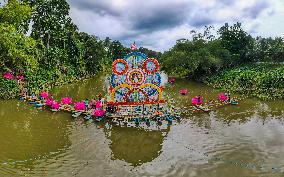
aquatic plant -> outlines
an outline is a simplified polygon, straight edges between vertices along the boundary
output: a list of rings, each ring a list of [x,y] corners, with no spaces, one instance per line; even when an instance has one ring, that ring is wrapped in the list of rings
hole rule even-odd
[[[104,116],[105,113],[104,110],[98,109],[100,110],[94,110],[93,115],[94,116],[99,117]]]
[[[225,70],[208,78],[207,84],[216,88],[226,91],[236,92],[256,97],[263,99],[276,99],[274,98],[283,99],[284,97],[284,66],[272,64],[262,64],[258,65],[248,65],[237,67],[233,69]]]
[[[188,89],[182,89],[178,92],[182,95],[184,95],[188,94]]]
[[[15,78],[19,81],[20,81],[24,80],[24,76],[23,75],[19,75]]]

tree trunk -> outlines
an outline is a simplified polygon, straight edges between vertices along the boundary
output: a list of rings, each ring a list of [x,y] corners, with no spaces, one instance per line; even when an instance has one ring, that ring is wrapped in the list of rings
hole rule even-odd
[[[47,49],[49,49],[50,37],[50,35],[48,31],[47,42],[47,46],[46,44]]]

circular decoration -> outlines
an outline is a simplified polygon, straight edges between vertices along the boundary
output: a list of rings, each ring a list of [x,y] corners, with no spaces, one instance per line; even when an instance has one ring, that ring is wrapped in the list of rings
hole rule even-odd
[[[126,73],[128,70],[128,65],[126,61],[122,59],[118,59],[114,61],[112,66],[112,70],[114,74],[118,75],[122,75]]]
[[[129,84],[134,85],[140,85],[144,83],[145,79],[145,75],[142,70],[138,69],[132,69],[132,70],[128,72],[127,76],[127,80]]]
[[[127,55],[122,59],[118,59],[113,62],[112,69],[113,73],[109,79],[110,85],[109,91],[110,95],[109,98],[110,102],[117,104],[138,104],[146,102],[149,102],[149,104],[153,104],[157,102],[163,101],[163,90],[161,86],[162,79],[159,70],[159,64],[157,60],[153,58],[148,58],[145,54],[135,51]]]
[[[159,64],[157,60],[152,58],[149,58],[144,62],[143,67],[143,68],[147,74],[155,74],[159,69]]]

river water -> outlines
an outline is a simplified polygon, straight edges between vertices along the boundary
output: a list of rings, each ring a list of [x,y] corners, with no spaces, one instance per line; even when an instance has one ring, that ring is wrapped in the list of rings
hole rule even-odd
[[[152,125],[148,128],[130,127],[124,127],[107,123],[86,122],[81,118],[73,119],[69,113],[60,112],[54,113],[47,110],[36,109],[26,103],[15,100],[0,101],[0,176],[80,176],[84,177],[93,176],[161,176],[224,177],[262,177],[273,176],[277,177],[284,176],[284,100],[268,102],[255,99],[243,99],[238,106],[226,106],[215,109],[209,113],[193,113],[183,116],[180,122],[174,122],[172,126],[165,123],[161,126]],[[207,100],[216,98],[218,91],[201,84],[185,80],[177,80],[175,84],[166,86],[166,94],[175,101],[174,105],[185,109],[189,108],[191,97],[201,94]],[[91,98],[104,91],[103,77],[96,77],[91,79],[53,89],[53,94],[58,99],[63,96],[71,96],[76,100]],[[179,95],[178,91],[183,88],[189,89],[189,93],[186,97]]]

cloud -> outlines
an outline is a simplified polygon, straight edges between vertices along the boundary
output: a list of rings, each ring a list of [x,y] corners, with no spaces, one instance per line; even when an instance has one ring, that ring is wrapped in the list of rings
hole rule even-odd
[[[250,16],[249,17],[254,19],[258,17],[260,14],[261,13],[266,9],[269,8],[269,3],[266,1],[260,1],[256,2],[251,6],[247,8],[244,9],[246,15]]]
[[[119,16],[120,14],[120,9],[111,5],[107,2],[109,1],[105,1],[97,0],[99,1],[86,0],[78,1],[74,0],[76,1],[70,1],[71,7],[74,7],[78,9],[78,10],[85,11],[91,11],[96,14],[98,14],[102,16],[107,15],[115,16]]]
[[[167,8],[169,7],[165,6],[150,10],[142,11],[142,13],[134,13],[134,14],[129,20],[133,21],[132,29],[141,31],[150,32],[154,30],[160,30],[166,28],[170,28],[175,27],[182,24],[185,20],[187,14],[183,11],[178,10],[183,8],[182,5],[174,5],[176,6],[172,6],[172,8]]]
[[[124,44],[128,46],[134,39],[138,45],[152,49],[163,51],[174,45],[177,39],[182,38],[190,38],[189,34],[192,29],[199,31],[206,25],[220,26],[226,22],[231,23],[239,22],[255,24],[259,23],[260,17],[264,15],[273,17],[277,15],[273,5],[280,0],[273,0],[269,1],[259,0],[201,0],[138,0],[89,0],[69,0],[71,8],[71,17],[78,26],[80,30],[100,37],[101,38],[109,37],[115,40],[119,40]],[[258,27],[253,29],[247,28],[257,34],[261,27]]]

